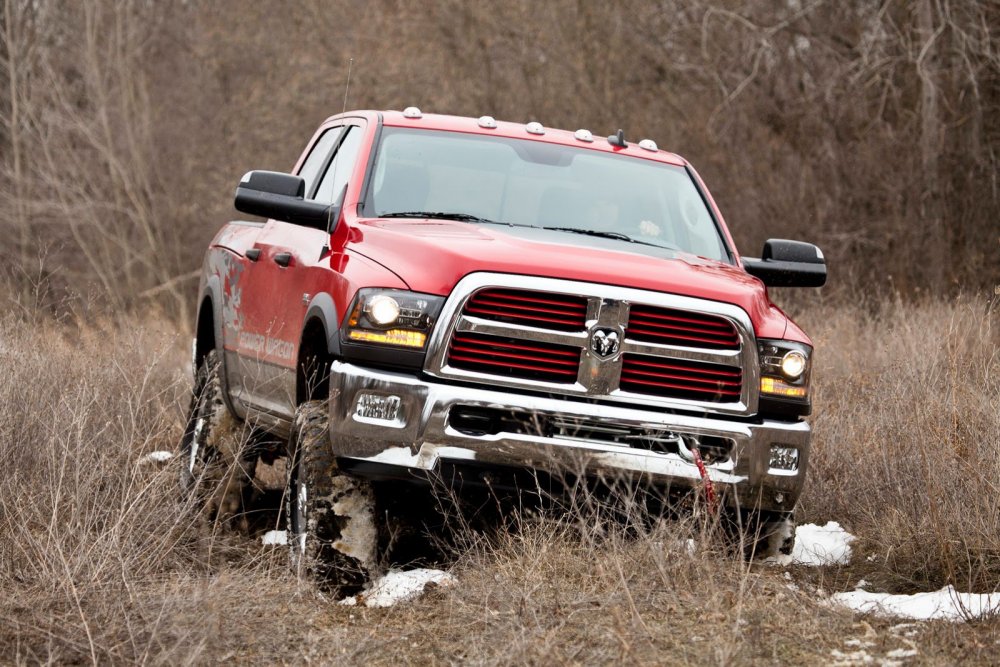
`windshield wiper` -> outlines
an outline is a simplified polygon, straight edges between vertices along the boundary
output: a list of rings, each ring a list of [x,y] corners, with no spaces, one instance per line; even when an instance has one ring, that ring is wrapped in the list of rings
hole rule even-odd
[[[584,229],[569,227],[547,226],[540,228],[548,230],[565,232],[619,240],[664,249],[679,250],[674,246],[664,245],[645,241],[637,239],[620,232]]]
[[[620,232],[583,229],[570,227],[552,226],[541,226],[492,220],[471,214],[459,212],[435,211],[402,211],[378,214],[380,218],[406,218],[454,220],[456,221],[499,225],[513,227],[522,227],[572,233],[612,239],[664,249],[678,250],[678,247],[653,243],[637,239]]]
[[[469,222],[493,223],[494,221],[470,214],[457,212],[429,211],[404,211],[378,214],[382,218],[431,218]]]
[[[424,211],[406,211],[402,212],[393,212],[380,214],[379,217],[384,218],[434,218],[446,220],[451,220],[484,224],[490,224],[514,227],[540,228],[532,225],[502,221],[497,221],[470,214],[458,212]]]

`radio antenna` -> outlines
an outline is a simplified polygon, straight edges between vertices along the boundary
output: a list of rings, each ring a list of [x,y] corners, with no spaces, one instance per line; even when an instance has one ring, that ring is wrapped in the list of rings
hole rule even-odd
[[[342,110],[342,114],[346,112],[349,91],[353,64],[353,58],[350,58],[347,79],[345,86],[345,92]],[[331,196],[336,197],[331,203],[328,213],[327,226],[326,228],[328,233],[332,232],[334,208],[333,204],[340,198],[339,193],[335,193],[331,192]],[[335,184],[337,172],[340,164],[335,155],[333,164],[334,172],[332,177]],[[328,249],[325,245],[324,250],[320,257],[322,257]],[[350,131],[349,126],[346,130]],[[338,210],[338,215],[341,213]]]
[[[345,86],[345,93],[342,111],[342,113],[346,112],[347,103],[352,71],[353,62],[353,58],[350,58],[349,63],[349,67],[346,85]]]

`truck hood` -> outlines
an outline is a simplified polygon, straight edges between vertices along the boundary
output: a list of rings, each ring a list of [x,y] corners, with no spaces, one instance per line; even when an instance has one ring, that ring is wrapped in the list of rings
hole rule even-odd
[[[473,224],[451,221],[362,219],[352,225],[348,235],[349,249],[385,266],[400,277],[414,291],[447,296],[459,280],[471,273],[484,271],[556,278],[651,290],[733,304],[742,308],[750,317],[758,337],[783,338],[790,320],[768,300],[766,289],[759,280],[738,267],[684,253],[639,246],[623,241],[536,229]],[[798,326],[790,328],[799,335]],[[652,257],[647,252],[662,253]]]

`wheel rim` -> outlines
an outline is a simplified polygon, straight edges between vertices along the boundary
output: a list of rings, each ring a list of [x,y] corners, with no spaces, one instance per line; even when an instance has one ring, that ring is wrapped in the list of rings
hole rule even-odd
[[[291,533],[291,538],[289,542],[293,557],[297,560],[305,554],[306,541],[308,486],[301,480],[299,456],[294,454],[290,457],[292,461],[289,474],[288,492],[290,496],[288,507],[288,527]]]
[[[199,416],[196,422],[193,432],[189,448],[188,459],[188,474],[193,478],[200,447],[200,442],[204,429],[205,421],[204,417]]]
[[[297,482],[297,489],[295,501],[296,509],[295,513],[297,521],[295,540],[300,555],[305,554],[306,544],[307,509],[308,489],[306,484],[302,482]]]
[[[182,487],[188,492],[192,492],[197,486],[208,460],[212,455],[211,447],[205,443],[210,434],[209,424],[212,418],[213,399],[207,383],[202,388],[198,396],[192,412],[193,425],[183,443],[182,452],[185,462],[181,474]]]

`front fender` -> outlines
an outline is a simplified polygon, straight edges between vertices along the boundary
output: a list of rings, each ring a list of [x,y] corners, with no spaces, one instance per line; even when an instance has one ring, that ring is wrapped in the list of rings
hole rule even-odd
[[[244,268],[236,255],[225,249],[213,247],[206,254],[200,290],[198,317],[196,332],[203,332],[203,324],[200,319],[205,315],[204,305],[207,299],[211,306],[212,328],[214,345],[220,365],[220,378],[224,400],[228,409],[234,414],[243,417],[245,412],[233,401],[225,342],[230,338],[235,339],[241,323],[238,307],[242,295],[239,286],[239,278]],[[196,363],[200,361],[209,350],[196,343]]]
[[[322,324],[327,340],[327,351],[335,358],[340,357],[340,349],[339,326],[340,320],[338,316],[337,307],[329,293],[322,292],[315,295],[309,303],[304,320],[303,332],[307,329],[312,321],[317,320]],[[303,341],[300,339],[300,350]]]
[[[199,300],[198,322],[196,324],[196,331],[202,331],[202,324],[201,320],[204,312],[203,305],[207,299],[211,305],[211,311],[214,347],[220,359],[224,359],[224,332],[223,325],[221,279],[216,275],[210,275],[205,281]],[[197,361],[199,363],[207,351],[199,347],[199,353]]]

